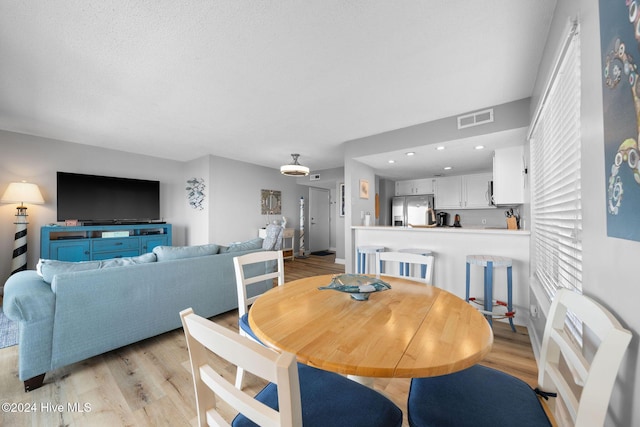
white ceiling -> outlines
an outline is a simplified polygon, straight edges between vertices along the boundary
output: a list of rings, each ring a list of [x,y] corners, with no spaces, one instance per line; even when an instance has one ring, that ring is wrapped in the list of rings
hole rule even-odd
[[[524,98],[531,95],[556,0],[450,0],[364,1],[308,0],[304,1],[212,0],[65,0],[57,1],[0,1],[0,129],[33,135],[186,161],[210,154],[275,168],[290,161],[290,153],[301,153],[300,162],[315,171],[343,165],[342,142]]]

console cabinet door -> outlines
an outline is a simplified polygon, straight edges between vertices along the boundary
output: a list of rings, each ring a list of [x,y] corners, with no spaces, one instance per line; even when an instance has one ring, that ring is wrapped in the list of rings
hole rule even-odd
[[[140,255],[150,252],[152,252],[154,247],[159,246],[168,246],[168,240],[166,235],[151,235],[147,236],[140,236],[140,249],[139,251]]]
[[[81,261],[88,261],[91,259],[90,246],[90,242],[86,240],[77,239],[79,240],[72,240],[52,242],[50,244],[50,258],[55,260],[76,262]]]

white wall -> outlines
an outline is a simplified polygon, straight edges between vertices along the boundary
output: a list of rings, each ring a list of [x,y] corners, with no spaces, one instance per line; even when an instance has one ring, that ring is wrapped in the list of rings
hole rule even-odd
[[[583,292],[597,300],[615,314],[624,326],[633,333],[633,338],[621,367],[611,400],[606,426],[640,426],[640,362],[639,353],[640,317],[638,313],[638,302],[640,298],[637,262],[640,257],[640,243],[606,236],[606,196],[607,168],[604,162],[604,145],[602,87],[602,64],[600,56],[599,21],[598,0],[559,0],[539,73],[532,104],[532,110],[548,78],[548,74],[564,34],[569,17],[579,17],[581,24],[581,98],[582,165],[583,257]],[[542,322],[536,322],[539,329]]]
[[[261,214],[261,189],[278,190],[282,192],[282,215],[270,216],[271,221],[276,220],[281,221],[283,216],[287,217],[287,228],[299,229],[299,199],[304,196],[306,201],[308,197],[308,189],[297,184],[296,179],[281,175],[278,170],[214,156],[209,156],[208,160],[210,167],[210,181],[207,186],[210,190],[209,241],[222,244],[250,239],[257,237],[259,228],[267,225],[267,217]],[[297,248],[298,231],[296,231],[295,247]]]

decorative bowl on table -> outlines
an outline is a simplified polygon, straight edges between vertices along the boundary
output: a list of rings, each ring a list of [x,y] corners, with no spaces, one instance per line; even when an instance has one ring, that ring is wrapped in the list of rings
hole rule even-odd
[[[350,294],[351,298],[360,301],[365,301],[369,299],[369,295],[374,292],[378,292],[391,289],[391,286],[387,283],[379,279],[379,278],[355,274],[341,274],[333,277],[331,283],[327,286],[317,288],[320,290],[333,290]]]

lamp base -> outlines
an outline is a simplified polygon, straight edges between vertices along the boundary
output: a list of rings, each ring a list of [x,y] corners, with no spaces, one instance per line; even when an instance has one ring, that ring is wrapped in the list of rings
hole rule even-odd
[[[20,271],[23,271],[27,269],[27,232],[26,207],[22,206],[18,208],[18,212],[16,215],[16,230],[14,239],[13,256],[11,266],[11,275]]]

